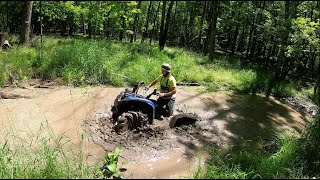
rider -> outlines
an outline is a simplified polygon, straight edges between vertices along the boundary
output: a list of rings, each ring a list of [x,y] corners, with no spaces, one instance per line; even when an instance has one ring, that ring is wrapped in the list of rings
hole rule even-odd
[[[172,115],[175,102],[176,94],[176,82],[175,78],[171,74],[171,67],[169,64],[165,63],[160,67],[162,67],[161,71],[162,73],[159,77],[152,81],[148,87],[149,88],[160,82],[160,95],[157,101],[157,104],[159,104],[160,110],[164,111],[159,113],[165,117],[168,117]]]

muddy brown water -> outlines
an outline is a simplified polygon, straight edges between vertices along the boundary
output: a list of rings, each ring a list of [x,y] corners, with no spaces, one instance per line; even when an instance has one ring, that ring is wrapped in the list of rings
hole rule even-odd
[[[51,89],[44,89],[36,88],[32,89],[10,88],[5,88],[1,91],[30,96],[30,99],[0,99],[1,140],[2,142],[7,131],[14,131],[17,135],[26,136],[30,132],[37,132],[44,124],[48,124],[53,132],[57,134],[63,134],[70,139],[73,145],[81,145],[88,158],[89,162],[100,163],[106,151],[113,151],[115,147],[120,147],[122,152],[119,165],[126,169],[123,173],[125,178],[181,178],[190,177],[195,169],[199,166],[203,166],[208,155],[201,150],[207,143],[223,149],[238,142],[242,138],[250,140],[260,136],[269,139],[274,130],[294,130],[301,133],[309,120],[291,108],[276,100],[258,95],[237,95],[229,93],[199,93],[199,87],[178,87],[175,115],[181,113],[186,113],[196,114],[201,120],[191,126],[183,126],[172,129],[169,128],[169,119],[155,120],[154,125],[150,126],[147,133],[140,132],[130,132],[120,135],[113,132],[109,120],[111,106],[115,98],[125,88],[120,88],[100,86],[96,87],[76,88],[65,86],[55,86]],[[126,165],[120,165],[123,161],[129,161]],[[87,138],[81,140],[84,134]]]

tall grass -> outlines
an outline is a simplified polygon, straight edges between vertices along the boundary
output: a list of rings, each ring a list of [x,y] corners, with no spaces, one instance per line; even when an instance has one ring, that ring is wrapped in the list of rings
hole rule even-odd
[[[303,163],[301,154],[299,150],[299,145],[296,140],[297,138],[297,133],[287,133],[285,134],[278,134],[273,141],[274,143],[272,149],[266,150],[265,141],[261,139],[256,141],[245,141],[243,140],[239,147],[232,149],[226,154],[212,147],[209,150],[211,159],[207,163],[206,169],[197,170],[194,174],[194,178],[203,178],[207,179],[220,178],[228,178],[265,179],[286,179],[307,178],[311,176],[304,171],[306,167]]]
[[[60,77],[68,84],[76,85],[97,84],[108,84],[116,86],[122,86],[126,84],[132,84],[142,80],[149,83],[161,73],[160,68],[162,63],[166,62],[171,64],[173,68],[172,72],[178,82],[196,82],[208,87],[208,90],[216,90],[222,86],[228,86],[232,89],[241,89],[246,88],[255,77],[255,72],[251,70],[239,70],[235,67],[227,67],[207,61],[207,57],[190,52],[180,48],[166,47],[164,51],[160,51],[156,45],[142,44],[133,44],[122,42],[103,40],[73,39],[69,38],[65,39],[51,38],[45,38],[42,49],[39,42],[27,48],[17,46],[9,51],[0,53],[1,62],[0,67],[6,70],[1,72],[0,81],[1,85],[5,84],[9,72],[18,75],[17,79],[21,81],[33,77],[37,77],[45,79],[53,79]],[[216,62],[228,61],[224,59],[216,59]],[[7,68],[12,65],[12,68]]]
[[[214,148],[208,148],[211,156],[211,158],[207,163],[206,169],[200,169],[194,173],[194,178],[204,178],[208,179],[213,178],[250,178],[277,179],[281,179],[320,178],[319,168],[320,156],[319,150],[320,146],[320,117],[318,114],[313,121],[309,124],[301,136],[294,132],[278,133],[273,141],[273,145],[266,148],[262,144],[266,144],[263,140],[255,141],[242,141],[241,145],[237,148],[231,149],[227,155]]]
[[[5,141],[0,144],[0,179],[48,179],[83,178],[95,178],[95,173],[98,169],[97,165],[89,165],[86,160],[82,147],[73,145],[65,136],[61,135],[57,136],[47,135],[41,130],[35,134],[30,134],[26,137],[17,135],[17,132],[10,132],[5,135]]]
[[[14,78],[20,81],[28,80],[33,77],[45,79],[50,79],[61,78],[67,84],[78,86],[85,85],[91,85],[106,84],[116,86],[123,86],[127,84],[131,85],[139,81],[151,82],[155,78],[160,75],[160,65],[165,62],[172,64],[172,72],[178,82],[185,82],[198,83],[204,85],[208,91],[215,91],[221,88],[244,93],[249,93],[253,91],[263,93],[271,89],[271,94],[278,96],[291,96],[296,95],[302,90],[298,83],[288,80],[281,82],[273,82],[272,75],[268,72],[262,72],[246,65],[241,64],[243,61],[238,58],[232,57],[225,55],[217,55],[213,61],[208,61],[208,57],[181,48],[167,47],[162,51],[155,45],[122,42],[99,39],[94,40],[86,39],[59,38],[45,37],[43,45],[37,42],[30,47],[24,47],[16,46],[8,52],[0,52],[0,67],[2,70],[0,73],[0,86],[3,86],[8,80],[9,74],[14,75]]]

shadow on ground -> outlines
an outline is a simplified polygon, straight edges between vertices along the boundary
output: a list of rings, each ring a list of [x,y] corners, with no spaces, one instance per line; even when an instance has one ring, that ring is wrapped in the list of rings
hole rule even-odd
[[[185,134],[177,133],[179,143],[183,144],[186,148],[185,154],[189,157],[201,150],[201,147],[209,146],[227,150],[230,145],[237,145],[243,140],[253,140],[261,138],[261,139],[270,140],[274,137],[275,133],[281,131],[292,130],[301,133],[309,120],[296,111],[284,104],[272,98],[268,98],[261,95],[248,95],[201,93],[197,93],[197,94],[182,98],[177,104],[179,112],[188,111],[194,114],[198,114],[201,118],[201,122],[197,123],[193,130]]]

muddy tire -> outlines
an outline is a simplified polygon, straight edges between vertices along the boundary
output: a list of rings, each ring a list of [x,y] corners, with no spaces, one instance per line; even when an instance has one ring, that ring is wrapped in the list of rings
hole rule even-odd
[[[139,127],[143,127],[147,125],[148,123],[148,119],[147,115],[140,112],[129,111],[124,113],[118,117],[116,122],[114,128],[117,133],[125,132],[126,131],[135,129]]]
[[[178,127],[182,125],[186,125],[195,124],[198,120],[199,122],[199,118],[197,116],[190,114],[185,113],[183,114],[179,114],[172,117],[169,124],[170,128]]]

